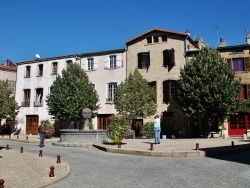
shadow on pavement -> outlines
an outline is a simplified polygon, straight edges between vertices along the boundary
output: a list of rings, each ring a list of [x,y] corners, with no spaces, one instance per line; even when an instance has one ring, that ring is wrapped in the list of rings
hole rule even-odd
[[[250,158],[249,160],[250,152],[250,144],[245,144],[243,145],[235,145],[219,147],[209,148],[200,149],[201,151],[205,151],[206,153],[206,157],[222,160],[234,162],[246,164],[250,165]]]

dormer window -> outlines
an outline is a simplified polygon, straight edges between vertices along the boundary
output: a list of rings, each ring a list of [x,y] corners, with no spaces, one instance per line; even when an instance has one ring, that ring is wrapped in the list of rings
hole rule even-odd
[[[153,36],[154,42],[155,43],[159,42],[159,37],[157,36]]]
[[[161,38],[162,38],[162,42],[166,42],[167,40],[167,35],[162,35]]]

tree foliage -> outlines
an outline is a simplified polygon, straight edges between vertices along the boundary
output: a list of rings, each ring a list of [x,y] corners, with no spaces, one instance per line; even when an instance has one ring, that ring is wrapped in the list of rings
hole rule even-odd
[[[11,91],[8,85],[8,80],[0,80],[0,123],[2,119],[8,118],[12,118],[16,116],[19,108],[20,108],[14,98],[14,96],[11,96]]]
[[[69,120],[78,121],[82,118],[81,113],[82,108],[89,108],[93,111],[99,110],[99,104],[97,104],[99,101],[99,97],[95,89],[93,84],[90,82],[86,72],[84,72],[78,64],[72,62],[67,68],[62,71],[62,76],[58,75],[56,79],[50,88],[50,92],[46,99],[48,107],[49,114],[53,115],[55,118],[63,120]]]
[[[118,112],[122,114],[126,114],[131,120],[135,119],[138,117],[146,117],[152,115],[156,113],[157,104],[156,103],[156,90],[148,85],[148,81],[142,77],[138,70],[135,70],[133,74],[131,72],[129,75],[117,88],[116,93],[114,100],[115,107]]]
[[[216,114],[222,121],[226,117],[233,111],[238,109],[240,104],[237,99],[239,96],[241,90],[240,81],[235,79],[235,74],[231,68],[227,65],[225,61],[221,56],[219,52],[214,49],[210,48],[203,48],[200,52],[189,61],[180,72],[180,78],[179,82],[177,102],[182,110],[186,113],[187,116],[198,119],[201,118],[209,118]]]

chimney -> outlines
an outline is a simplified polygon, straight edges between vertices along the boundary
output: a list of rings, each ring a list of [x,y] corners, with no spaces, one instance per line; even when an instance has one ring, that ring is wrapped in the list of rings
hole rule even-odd
[[[246,38],[247,44],[250,44],[250,33],[248,31]]]
[[[219,48],[220,47],[226,47],[227,45],[226,41],[224,40],[226,39],[220,38]]]

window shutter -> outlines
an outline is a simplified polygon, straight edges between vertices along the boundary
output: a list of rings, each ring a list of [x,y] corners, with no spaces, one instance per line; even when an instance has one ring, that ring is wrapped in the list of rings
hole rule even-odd
[[[82,61],[82,67],[84,70],[88,70],[88,59],[86,58],[84,58],[80,61]]]
[[[170,92],[169,81],[163,81],[163,101],[166,103],[170,102]]]
[[[148,62],[147,67],[151,66],[150,65],[150,52],[146,53],[148,54]]]
[[[142,66],[142,62],[143,60],[142,53],[138,53],[138,68],[140,68],[141,70]]]
[[[98,58],[96,57],[93,58],[94,62],[94,70],[97,70],[98,68]]]
[[[168,57],[167,59],[168,55],[168,50],[164,50],[163,53],[163,66],[166,67],[167,67],[168,63]]]
[[[171,63],[170,61],[171,65],[170,63],[171,66],[175,66],[175,52],[173,48],[172,47],[171,54]]]
[[[122,67],[122,55],[116,55],[116,58],[117,68]]]
[[[233,68],[232,65],[232,61],[230,57],[228,60],[227,58],[227,63],[230,68],[232,69]]]
[[[110,60],[109,56],[105,56],[104,59],[104,69],[109,69],[110,68],[110,64],[109,60]]]
[[[247,96],[246,94],[246,99],[250,99],[250,84],[246,84],[246,90]]]
[[[244,58],[245,69],[246,71],[250,71],[250,57],[245,57],[247,58]]]

